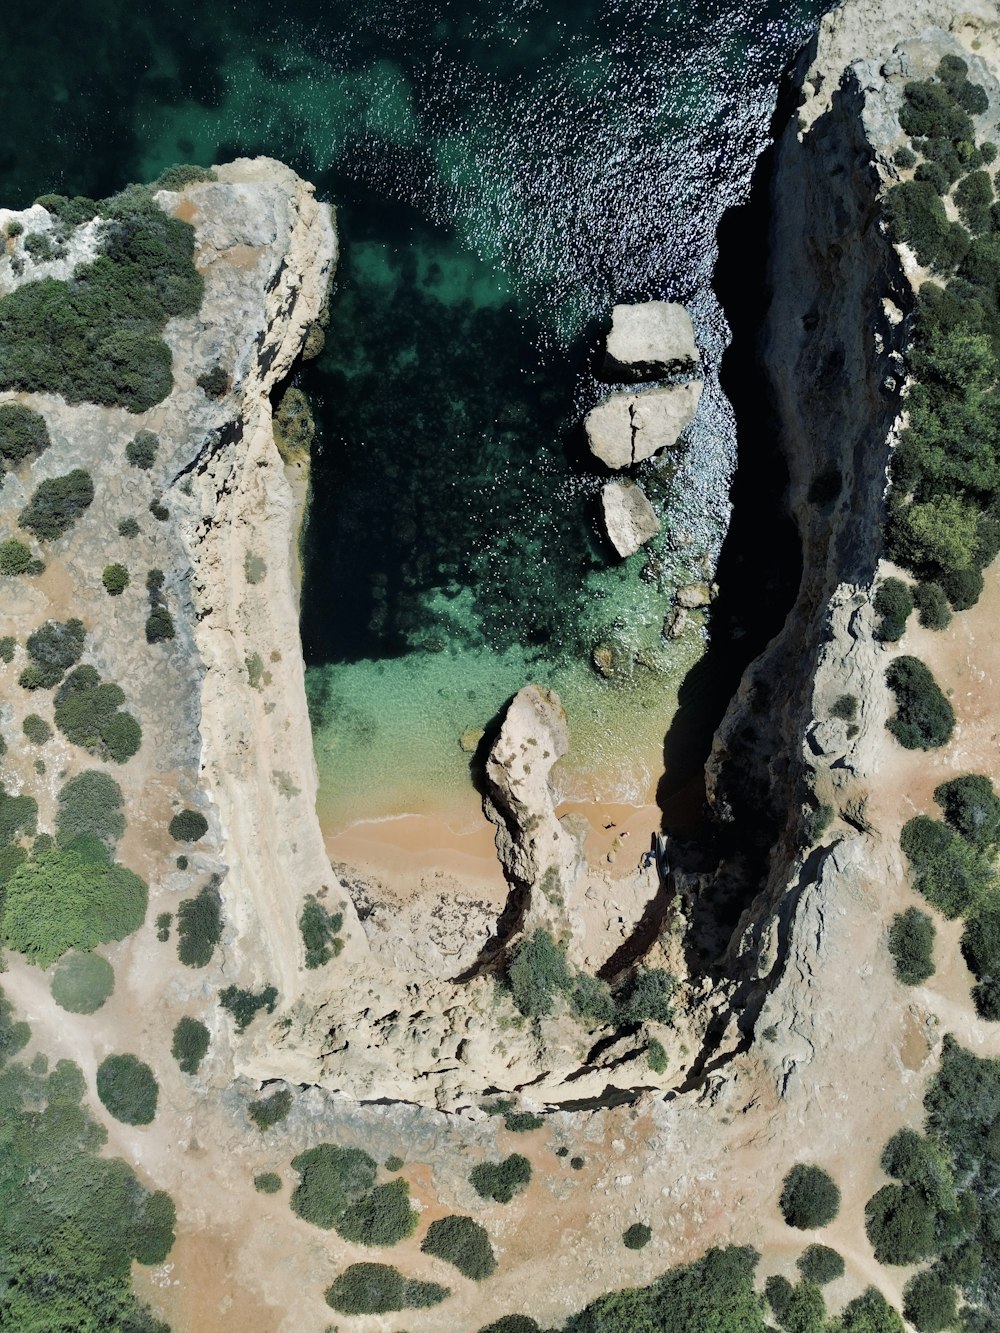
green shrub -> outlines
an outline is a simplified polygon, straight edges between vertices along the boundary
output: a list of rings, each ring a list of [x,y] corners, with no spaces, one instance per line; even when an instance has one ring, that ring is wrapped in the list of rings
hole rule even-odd
[[[358,1263],[349,1266],[326,1291],[325,1300],[330,1307],[344,1315],[381,1314],[412,1308],[427,1308],[442,1303],[450,1293],[448,1289],[439,1285],[405,1278],[393,1267],[375,1263]]]
[[[287,1088],[275,1089],[268,1097],[253,1101],[248,1106],[247,1110],[250,1118],[260,1131],[264,1132],[285,1119],[290,1112],[293,1100],[292,1092]]]
[[[327,1144],[321,1144],[298,1155],[290,1165],[301,1176],[289,1202],[293,1212],[304,1220],[324,1229],[333,1228],[351,1204],[369,1192],[374,1186],[377,1168],[375,1160],[362,1150]]]
[[[38,852],[17,867],[6,881],[6,903],[2,925],[5,942],[44,969],[71,948],[89,950],[100,944],[122,939],[143,924],[148,898],[147,884],[131,871],[108,860],[106,848],[98,840],[81,838],[66,848]]]
[[[139,524],[134,517],[129,516],[120,521],[118,527],[118,532],[120,536],[131,539],[137,537],[140,532]]]
[[[556,992],[570,990],[572,979],[563,951],[543,928],[538,927],[532,935],[520,941],[514,951],[507,969],[507,978],[515,1005],[524,1016],[537,1017],[552,1013]]]
[[[644,1248],[652,1238],[652,1228],[646,1224],[640,1223],[634,1223],[623,1232],[623,1242],[626,1248],[633,1250],[638,1250]]]
[[[570,1158],[570,1164],[571,1168],[578,1171],[583,1169],[586,1165],[585,1158],[581,1156],[574,1156]]]
[[[921,1333],[938,1333],[954,1327],[957,1314],[957,1293],[954,1285],[933,1272],[928,1271],[916,1274],[905,1286],[903,1311],[906,1318]]]
[[[273,1013],[277,999],[277,989],[271,984],[258,993],[231,985],[219,993],[220,1004],[232,1014],[238,1032],[244,1031],[262,1009],[269,1013]]]
[[[57,692],[55,700],[55,721],[58,728],[69,740],[101,758],[123,764],[139,750],[142,736],[140,725],[131,714],[118,710],[125,697],[123,691],[113,683],[102,683],[98,672],[91,665],[78,667],[68,675]]]
[[[914,602],[910,586],[898,578],[890,577],[881,582],[874,597],[874,609],[881,618],[881,622],[876,632],[879,639],[886,642],[895,642],[902,637],[908,617],[913,610]]]
[[[921,582],[914,588],[913,601],[919,613],[919,622],[922,627],[939,631],[947,628],[951,620],[951,613],[944,590],[937,582]]]
[[[951,185],[951,176],[944,166],[938,162],[930,161],[919,164],[914,174],[914,179],[931,185],[938,195],[946,195]]]
[[[5,468],[13,468],[30,458],[36,457],[49,447],[51,441],[44,417],[35,411],[16,403],[0,404],[0,478]]]
[[[182,854],[176,858],[175,864],[177,869],[182,870],[182,871],[188,869],[189,861],[187,856]]]
[[[141,470],[150,470],[155,462],[159,444],[158,436],[154,433],[147,430],[142,430],[126,445],[126,457],[129,464]]]
[[[210,1042],[209,1028],[200,1020],[192,1017],[184,1016],[178,1022],[174,1028],[171,1051],[182,1072],[191,1075],[195,1075],[209,1048]]]
[[[843,1276],[845,1269],[844,1260],[836,1250],[821,1244],[814,1244],[807,1247],[797,1261],[797,1267],[805,1280],[822,1286]]]
[[[85,770],[64,784],[59,792],[56,816],[56,842],[61,847],[66,847],[79,837],[99,838],[112,850],[125,831],[126,823],[123,813],[123,796],[120,786],[111,776],[99,770]]]
[[[159,592],[163,585],[165,577],[164,573],[161,569],[153,568],[147,571],[145,587],[150,596],[151,603],[155,600],[155,594]]]
[[[47,262],[56,258],[56,251],[49,236],[40,232],[34,232],[26,235],[23,244],[26,251],[38,262]]]
[[[669,1023],[674,1015],[670,1000],[676,988],[676,980],[662,969],[650,969],[644,968],[639,970],[615,992],[620,1022],[626,1024],[639,1024],[649,1021],[665,1024]]]
[[[929,81],[914,82],[906,83],[904,90],[904,100],[899,113],[899,120],[903,129],[913,138],[946,138],[954,141],[975,143],[975,130],[969,115],[950,93],[953,86]]]
[[[945,171],[948,181],[952,183],[960,178],[965,168],[957,153],[955,144],[947,138],[932,138],[924,142],[923,152],[927,160],[938,165]]]
[[[16,639],[12,636],[2,636],[0,639],[0,661],[9,664],[13,659],[16,648]]]
[[[917,161],[916,154],[907,146],[904,145],[897,148],[893,156],[893,160],[896,166],[903,170],[909,170],[914,167]]]
[[[52,737],[52,730],[44,720],[38,714],[29,714],[23,719],[22,728],[25,736],[31,743],[40,746],[45,744]]]
[[[394,1154],[388,1157],[384,1163],[385,1169],[390,1172],[397,1172],[404,1167],[405,1163],[403,1158]]]
[[[983,86],[969,82],[967,64],[961,57],[954,55],[945,55],[939,63],[937,74],[952,101],[966,112],[977,115],[985,113],[989,108],[989,99]],[[972,137],[964,134],[962,138],[968,139]]]
[[[949,918],[954,918],[964,912],[993,885],[994,879],[990,865],[973,846],[942,822],[920,815],[908,821],[901,830],[900,844],[909,859],[914,888]]]
[[[216,172],[211,168],[185,164],[176,164],[166,169],[149,187],[151,191],[166,190],[175,192],[183,190],[187,186],[194,183],[217,181]]]
[[[315,969],[323,965],[342,951],[344,945],[338,934],[343,926],[343,916],[341,912],[331,913],[312,895],[308,895],[299,918],[299,926],[305,949],[305,966],[309,969]]]
[[[836,1333],[905,1333],[902,1318],[875,1287],[870,1287],[860,1296],[855,1298],[847,1304],[841,1314]]]
[[[665,1049],[660,1041],[654,1038],[648,1042],[646,1049],[647,1064],[654,1073],[662,1075],[668,1067],[668,1057]]]
[[[990,206],[993,201],[994,195],[992,180],[986,171],[973,171],[960,180],[955,189],[954,198],[960,217],[971,233],[979,234],[990,230]]]
[[[130,580],[129,572],[125,566],[119,563],[106,565],[102,574],[102,581],[107,592],[112,596],[119,596],[129,586]]]
[[[915,908],[910,908],[894,918],[889,933],[888,947],[894,961],[896,976],[903,983],[909,985],[920,984],[934,973],[933,951],[935,929],[933,923],[927,915]]]
[[[512,1154],[499,1163],[480,1163],[471,1169],[469,1180],[476,1192],[481,1198],[507,1204],[530,1182],[532,1172],[529,1160],[520,1154]]]
[[[886,669],[885,678],[896,699],[896,713],[887,723],[888,728],[900,744],[909,749],[932,749],[944,745],[952,736],[955,721],[954,712],[925,664],[912,656],[903,656],[894,660]]]
[[[32,836],[35,832],[37,821],[37,804],[34,798],[26,795],[14,796],[8,795],[0,783],[0,848],[9,847],[19,835]]]
[[[938,1247],[936,1236],[936,1212],[932,1203],[917,1189],[911,1186],[886,1185],[868,1201],[866,1208],[866,1231],[875,1253],[876,1260],[881,1264],[906,1265],[919,1262],[934,1254]]]
[[[110,1055],[98,1067],[96,1080],[98,1097],[109,1113],[120,1122],[131,1125],[147,1125],[155,1118],[158,1096],[158,1085],[151,1068],[132,1054]]]
[[[157,932],[157,940],[162,943],[167,942],[170,936],[170,929],[173,919],[173,915],[169,912],[157,914],[155,923]]]
[[[148,190],[132,187],[99,207],[104,218],[99,253],[92,262],[78,266],[70,283],[47,278],[21,285],[0,300],[0,386],[38,392],[58,392],[70,402],[89,401],[143,413],[167,396],[172,384],[170,350],[159,336],[167,318],[195,313],[200,306],[204,283],[193,264],[193,227],[160,211]]]
[[[148,508],[151,515],[159,522],[166,522],[169,518],[169,509],[163,505],[160,499],[157,498],[150,502]]]
[[[962,952],[973,975],[980,981],[991,978],[1000,979],[1000,904],[991,896],[974,907],[966,922],[962,938]]]
[[[249,584],[254,585],[261,583],[266,576],[267,566],[263,558],[247,550],[244,559],[244,570],[246,579]]]
[[[887,208],[893,232],[898,239],[910,245],[920,263],[938,273],[949,275],[964,258],[969,248],[969,235],[960,224],[949,222],[943,203],[937,190],[930,181],[904,181],[891,188],[887,197]]]
[[[516,1133],[532,1132],[544,1127],[544,1118],[530,1112],[522,1112],[508,1111],[504,1116],[504,1125],[508,1131]]]
[[[168,827],[169,835],[176,841],[195,842],[203,838],[208,829],[208,822],[204,815],[197,811],[186,808],[173,816]]]
[[[78,468],[67,474],[44,480],[36,488],[28,504],[20,513],[18,519],[19,526],[31,532],[40,540],[51,541],[61,536],[72,527],[80,516],[92,504],[94,497],[93,481],[86,470]],[[0,309],[4,303],[0,299]]]
[[[254,1183],[255,1187],[259,1192],[267,1194],[274,1194],[280,1191],[282,1184],[281,1178],[278,1174],[271,1172],[263,1172],[254,1176]]]
[[[939,581],[953,609],[958,612],[970,608],[977,603],[982,593],[984,584],[983,576],[979,569],[970,568],[966,569],[944,570],[939,577]]]
[[[209,370],[199,375],[196,381],[198,385],[208,397],[218,398],[223,396],[227,391],[229,386],[228,376],[221,365],[216,364]]]
[[[814,1165],[798,1164],[789,1171],[784,1180],[779,1205],[786,1222],[790,1226],[805,1230],[825,1226],[836,1217],[840,1206],[840,1190],[826,1171]]]
[[[32,665],[21,674],[19,682],[26,689],[50,688],[58,684],[66,670],[78,662],[84,647],[86,635],[82,622],[76,618],[65,622],[47,621],[29,636],[25,646]]]
[[[858,701],[856,696],[845,694],[836,699],[830,709],[830,716],[846,722],[852,722],[856,719]]]
[[[60,1007],[72,1013],[89,1014],[96,1012],[113,993],[115,980],[113,967],[105,958],[92,953],[71,952],[63,956],[56,967],[51,984],[52,997]]]
[[[419,1214],[410,1207],[408,1182],[398,1177],[390,1182],[379,1185],[348,1205],[334,1224],[337,1232],[342,1238],[352,1243],[373,1247],[390,1247],[411,1236],[418,1226]]]
[[[153,607],[146,621],[145,628],[146,641],[150,644],[171,640],[175,637],[175,628],[173,620],[167,608],[161,605]]]
[[[942,810],[949,825],[975,846],[983,849],[995,846],[1000,838],[1000,802],[988,777],[970,774],[946,781],[935,789],[934,798]]]
[[[475,1281],[480,1281],[491,1276],[496,1270],[496,1260],[488,1234],[482,1226],[467,1216],[451,1215],[432,1222],[421,1245],[422,1252],[429,1254],[455,1266],[462,1275]]]
[[[29,546],[16,539],[8,539],[0,543],[0,575],[8,576],[33,575],[44,572],[44,563],[33,558]]]
[[[209,963],[222,934],[222,915],[221,900],[216,885],[210,884],[202,887],[195,898],[183,900],[180,904],[177,915],[178,949],[179,960],[187,967],[204,967]]]

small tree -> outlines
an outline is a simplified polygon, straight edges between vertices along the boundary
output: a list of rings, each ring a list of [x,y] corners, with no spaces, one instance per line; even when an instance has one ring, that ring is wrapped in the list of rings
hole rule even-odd
[[[208,821],[201,812],[186,808],[172,816],[168,830],[174,841],[195,842],[203,838],[208,829]]]
[[[789,1171],[785,1178],[779,1204],[787,1225],[806,1230],[825,1226],[836,1217],[840,1206],[840,1190],[826,1171],[814,1165],[798,1164]]]
[[[133,440],[126,446],[126,458],[131,465],[139,469],[147,471],[151,469],[155,461],[159,444],[158,436],[152,432],[144,430],[137,433]]]
[[[195,1075],[210,1045],[210,1034],[208,1028],[202,1021],[192,1017],[184,1016],[178,1022],[174,1030],[171,1050],[182,1072],[191,1075]]]
[[[123,564],[116,563],[105,566],[102,575],[102,581],[107,592],[112,596],[119,596],[129,584],[130,578],[127,568]]]
[[[97,1069],[97,1091],[101,1102],[115,1119],[130,1125],[145,1125],[151,1123],[155,1117],[158,1095],[157,1082],[149,1066],[130,1054],[108,1056]]]
[[[929,916],[915,908],[910,908],[895,917],[889,932],[888,947],[894,961],[897,978],[906,985],[919,985],[934,973],[933,952],[935,929]]]

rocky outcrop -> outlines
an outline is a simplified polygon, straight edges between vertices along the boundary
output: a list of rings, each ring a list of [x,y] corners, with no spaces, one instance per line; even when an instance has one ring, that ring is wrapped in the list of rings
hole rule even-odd
[[[691,319],[683,305],[662,301],[650,301],[638,304],[614,306],[612,313],[612,326],[607,338],[604,372],[608,379],[626,381],[659,379],[669,375],[692,373],[698,365],[698,356]]]
[[[639,392],[623,392],[612,394],[588,412],[583,423],[591,453],[613,471],[634,465],[675,444],[683,431],[693,420],[703,387],[700,380],[687,383],[654,388]]]
[[[610,482],[603,486],[601,494],[602,509],[606,533],[610,542],[620,556],[627,559],[660,532],[660,523],[653,508],[639,486],[630,483]]]

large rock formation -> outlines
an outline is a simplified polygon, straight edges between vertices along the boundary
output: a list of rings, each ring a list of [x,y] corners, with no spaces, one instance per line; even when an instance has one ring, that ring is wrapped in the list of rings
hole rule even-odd
[[[682,384],[659,387],[639,392],[621,392],[612,394],[588,412],[583,423],[591,453],[613,471],[634,465],[675,444],[683,431],[693,419],[701,396],[702,386],[700,380]]]
[[[607,537],[619,555],[626,559],[661,531],[659,519],[641,488],[631,483],[609,482],[603,486],[601,494],[602,509]]]
[[[691,319],[683,305],[662,301],[650,301],[638,304],[614,306],[612,313],[612,326],[607,338],[604,372],[608,379],[630,381],[664,378],[668,375],[694,372],[698,364],[698,356]]]

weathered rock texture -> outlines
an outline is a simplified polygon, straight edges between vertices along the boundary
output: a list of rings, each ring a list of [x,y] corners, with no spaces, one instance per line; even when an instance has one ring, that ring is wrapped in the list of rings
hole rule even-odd
[[[660,521],[641,488],[634,484],[610,482],[603,486],[601,496],[603,517],[608,538],[620,556],[627,558],[660,532]]]
[[[699,362],[691,318],[681,304],[659,301],[651,301],[633,305],[618,305],[613,308],[611,329],[607,339],[604,371],[609,379],[630,381],[662,378],[671,374],[694,372]]]
[[[585,417],[584,426],[591,452],[612,470],[619,470],[645,460],[660,451],[674,445],[685,428],[693,420],[702,392],[701,381],[694,381],[683,384],[660,387],[638,392],[622,392],[613,394],[593,408]]]

